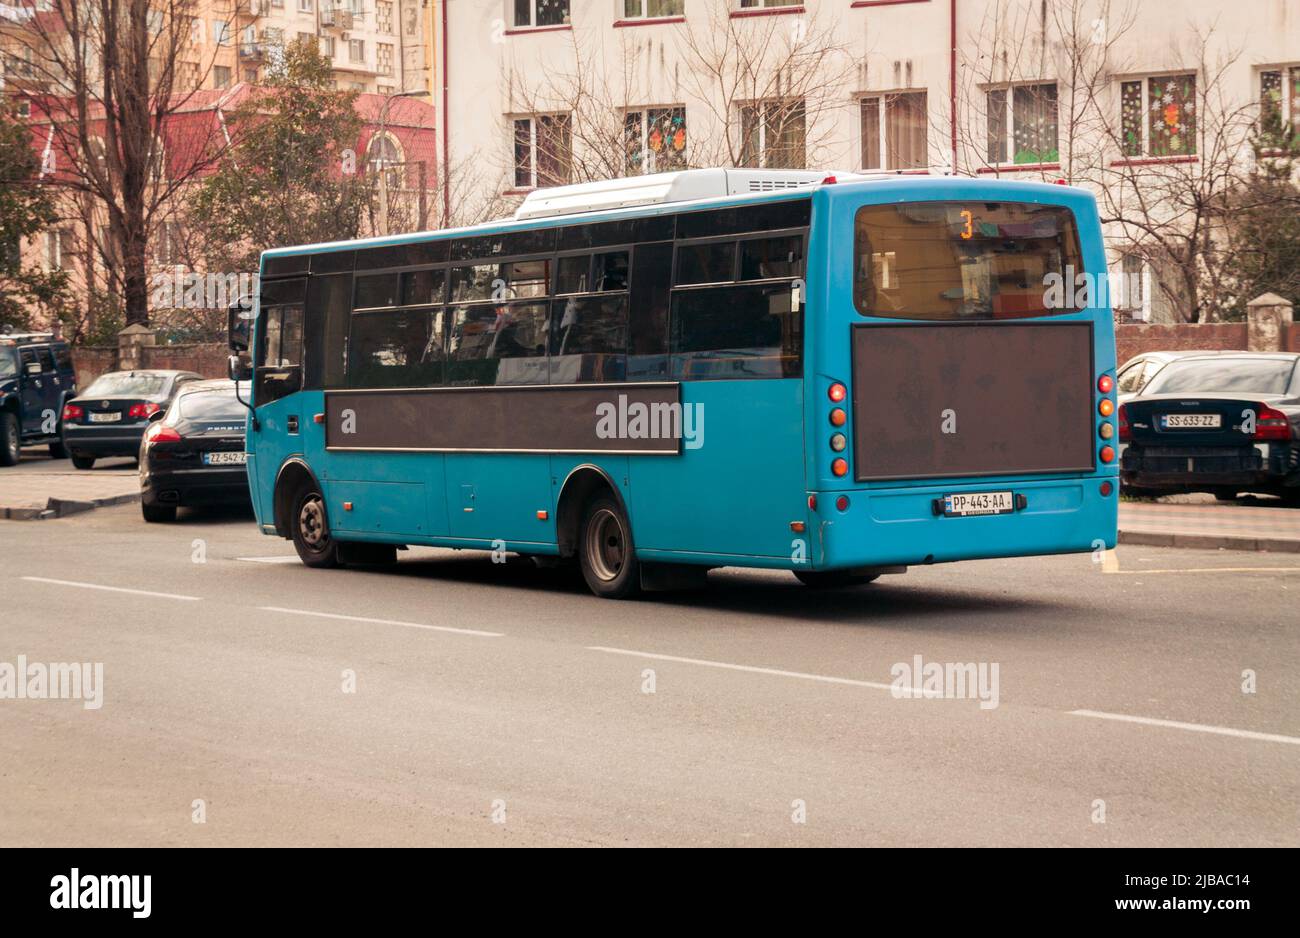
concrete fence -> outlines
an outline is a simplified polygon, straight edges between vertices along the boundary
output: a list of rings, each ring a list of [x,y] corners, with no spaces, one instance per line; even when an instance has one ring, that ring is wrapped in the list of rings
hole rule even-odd
[[[80,388],[85,388],[98,376],[111,371],[137,369],[171,369],[189,371],[211,378],[223,378],[227,376],[227,349],[224,343],[213,343],[162,345],[153,344],[154,335],[142,327],[130,327],[120,335],[118,346],[98,346],[78,347],[73,349],[73,358]]]

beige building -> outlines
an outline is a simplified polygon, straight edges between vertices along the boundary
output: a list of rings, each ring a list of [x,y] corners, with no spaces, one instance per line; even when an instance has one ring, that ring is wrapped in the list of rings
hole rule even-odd
[[[1166,260],[1143,231],[1182,222],[1184,203],[1198,200],[1228,166],[1249,166],[1260,121],[1300,119],[1300,0],[1239,0],[1230,7],[1210,0],[677,0],[435,0],[429,23],[435,62],[433,88],[445,158],[447,214],[472,217],[486,198],[514,198],[537,186],[690,166],[735,165],[908,172],[926,169],[1021,179],[1066,179],[1097,191],[1106,218],[1114,268],[1148,287],[1113,302],[1140,319],[1173,316],[1171,293]]]

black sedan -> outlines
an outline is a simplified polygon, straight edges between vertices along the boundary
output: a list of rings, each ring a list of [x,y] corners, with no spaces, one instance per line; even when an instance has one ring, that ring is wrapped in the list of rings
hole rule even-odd
[[[144,435],[139,452],[142,515],[147,522],[174,521],[178,506],[252,506],[246,470],[245,431],[246,407],[237,399],[233,381],[205,381],[186,386],[176,397],[164,415],[155,418]]]
[[[1300,506],[1300,355],[1289,353],[1239,353],[1181,357],[1163,366],[1139,395],[1123,403],[1118,411],[1121,481],[1128,493],[1153,495],[1198,491],[1209,492],[1226,501],[1245,491],[1278,495]]]
[[[170,370],[139,370],[103,374],[76,397],[65,402],[62,423],[63,443],[77,469],[91,469],[97,458],[117,456],[136,457],[150,417],[166,409],[178,390],[190,382],[203,380],[200,375],[190,372]]]

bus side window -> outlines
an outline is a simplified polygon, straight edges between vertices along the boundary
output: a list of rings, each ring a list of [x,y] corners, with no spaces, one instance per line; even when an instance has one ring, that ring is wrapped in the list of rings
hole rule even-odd
[[[351,307],[352,273],[313,276],[309,285],[304,322],[304,366],[303,387],[308,389],[337,388],[344,385],[346,366],[344,351],[347,343]]]
[[[671,241],[638,245],[634,248],[631,280],[628,353],[626,375],[629,380],[667,380],[668,374],[669,313],[673,249]]]
[[[715,287],[675,291],[672,303],[672,377],[677,380],[797,377],[801,372],[802,338],[802,317],[792,308],[790,284],[781,283]]]
[[[303,305],[295,304],[267,308],[264,317],[262,352],[262,364],[257,373],[256,403],[262,406],[301,389],[302,373]]]

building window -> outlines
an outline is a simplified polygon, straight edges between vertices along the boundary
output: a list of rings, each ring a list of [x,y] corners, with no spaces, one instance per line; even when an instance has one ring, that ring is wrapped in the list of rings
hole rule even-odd
[[[684,106],[667,108],[652,108],[627,112],[625,118],[626,171],[630,175],[680,170],[686,168],[686,114]]]
[[[231,40],[230,25],[228,22],[221,20],[212,20],[212,32],[214,41],[217,45],[222,46],[229,45]]]
[[[868,96],[861,100],[861,161],[863,169],[880,169],[893,170],[924,169],[929,166],[928,139],[927,92],[921,91]]]
[[[376,23],[378,31],[383,34],[390,35],[394,35],[393,22],[393,3],[388,0],[378,0],[376,7]]]
[[[55,271],[62,270],[70,241],[70,233],[60,229],[52,229],[45,232],[45,251],[44,266],[47,271]]]
[[[571,117],[567,114],[551,114],[513,120],[514,174],[514,183],[517,188],[530,188],[554,186],[569,183],[571,174]]]
[[[394,95],[395,87],[390,85],[377,85],[376,90],[378,94],[386,96]]]
[[[1040,83],[988,90],[986,98],[988,133],[986,160],[993,165],[1012,163],[1021,165],[1054,163],[1059,160],[1058,135],[1058,96],[1056,83]]]
[[[204,21],[198,17],[193,17],[191,21],[190,40],[191,44],[201,44],[204,39]]]
[[[1260,71],[1260,125],[1261,143],[1267,149],[1281,149],[1290,146],[1300,145],[1300,66],[1292,66],[1286,69],[1273,69]]]
[[[314,0],[298,0],[298,10],[301,12],[313,12],[314,8]]]
[[[380,75],[390,76],[394,74],[393,67],[393,59],[394,45],[386,43],[376,43],[377,59],[377,70]]]
[[[365,60],[365,44],[364,40],[351,39],[349,42],[349,58],[352,63],[363,63]]]
[[[244,81],[250,84],[256,84],[258,77],[257,68],[246,68],[244,72]]]
[[[513,0],[514,27],[535,27],[565,25],[570,22],[569,0]]]
[[[231,83],[231,68],[224,66],[213,66],[213,76],[214,88],[219,89],[224,89],[229,87]]]
[[[784,169],[803,169],[806,164],[806,118],[805,105],[803,99],[784,99],[747,104],[740,107],[740,126],[742,145],[740,164],[744,166]]]
[[[320,54],[326,58],[332,59],[335,54],[335,39],[331,36],[322,36],[318,38],[318,50]]]
[[[389,189],[398,189],[402,187],[402,176],[401,172],[402,160],[400,151],[395,141],[388,134],[378,134],[371,140],[367,150],[367,171],[378,176],[381,172],[386,175],[385,183]]]
[[[676,17],[684,15],[684,0],[623,0],[623,18],[630,19]]]
[[[177,221],[165,221],[157,228],[155,251],[155,258],[160,265],[175,265],[181,263],[184,252],[181,227]]]
[[[802,0],[739,0],[738,5],[740,9],[751,9],[795,6],[802,6]]]
[[[1192,156],[1196,154],[1196,77],[1193,73],[1123,81],[1120,86],[1122,151],[1125,157],[1167,157]]]

